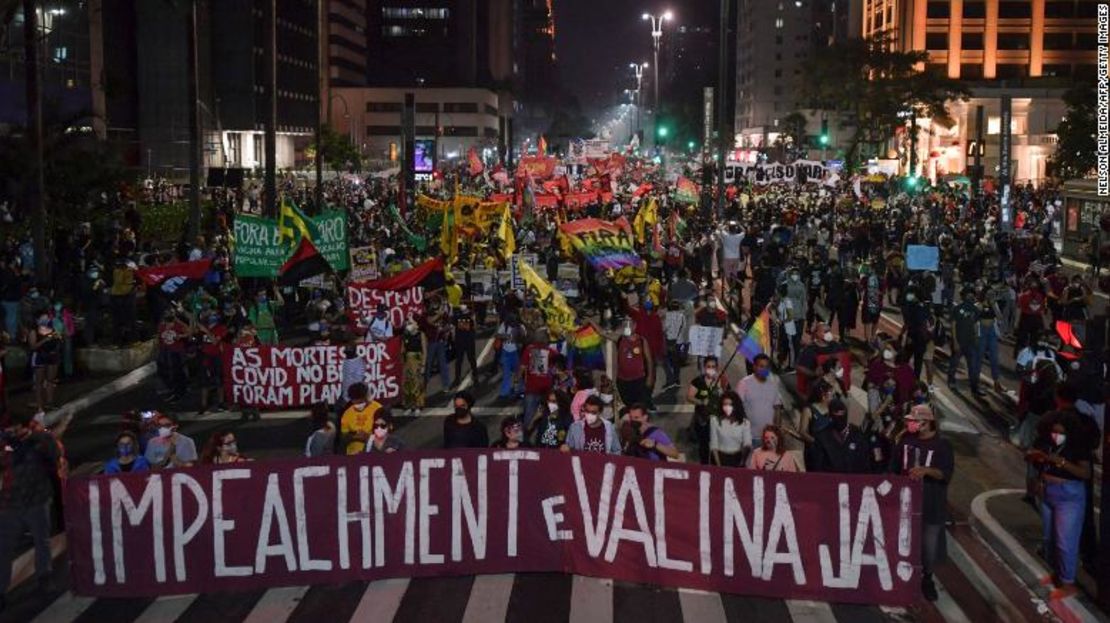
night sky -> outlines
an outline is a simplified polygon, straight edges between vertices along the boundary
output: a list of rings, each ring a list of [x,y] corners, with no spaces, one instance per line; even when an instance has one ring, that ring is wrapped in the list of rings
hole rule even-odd
[[[627,64],[635,60],[650,61],[652,53],[649,23],[640,20],[643,12],[653,10],[662,12],[665,6],[654,7],[651,0],[553,0],[556,23],[556,52],[565,85],[577,96],[586,110],[613,104],[623,88],[634,88],[635,80]],[[680,4],[692,2],[679,0],[672,3],[673,10],[678,11]],[[712,0],[692,0],[704,2]]]
[[[556,51],[564,84],[577,96],[587,112],[615,104],[624,88],[634,88],[635,80],[628,66],[632,61],[652,61],[652,48],[649,22],[640,19],[644,12],[659,14],[670,8],[675,15],[675,21],[668,23],[663,36],[664,47],[671,30],[682,23],[716,23],[718,0],[553,0],[556,23]]]

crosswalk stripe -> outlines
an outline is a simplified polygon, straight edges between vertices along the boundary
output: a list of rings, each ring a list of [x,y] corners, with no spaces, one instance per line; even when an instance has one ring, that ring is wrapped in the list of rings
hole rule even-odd
[[[613,621],[613,580],[574,575],[572,583],[570,616],[569,623],[604,623]]]
[[[727,619],[721,598],[718,593],[689,589],[679,589],[678,593],[684,621],[695,623],[726,623]]]
[[[466,623],[484,623],[490,621],[504,621],[506,617],[514,582],[515,574],[494,574],[475,577],[462,621]]]
[[[191,594],[157,597],[132,623],[171,623],[181,617],[184,612],[195,602],[199,595],[194,593]]]
[[[410,582],[409,578],[392,578],[369,583],[355,611],[349,621],[359,621],[387,622],[393,620]]]
[[[934,579],[938,592],[938,598],[935,603],[936,608],[940,612],[947,623],[970,623],[970,621],[945,587],[934,575]]]
[[[805,600],[785,600],[791,618],[794,623],[836,623],[836,619],[828,603]]]
[[[267,623],[287,620],[309,589],[310,587],[306,585],[304,586],[283,587],[268,590],[259,600],[246,618],[243,623]]]
[[[70,591],[66,591],[34,619],[31,623],[69,623],[75,620],[96,601],[95,597],[78,596]]]
[[[11,580],[6,590],[10,591],[20,584],[32,578],[35,572],[35,551],[33,547],[19,555],[12,563]],[[64,532],[50,538],[51,559],[57,558],[67,549],[67,538]]]
[[[948,552],[951,556],[953,561],[973,585],[978,593],[990,601],[992,605],[1010,620],[1018,621],[1023,618],[1022,614],[1016,610],[999,588],[991,581],[983,570],[971,557],[954,535],[947,540]]]

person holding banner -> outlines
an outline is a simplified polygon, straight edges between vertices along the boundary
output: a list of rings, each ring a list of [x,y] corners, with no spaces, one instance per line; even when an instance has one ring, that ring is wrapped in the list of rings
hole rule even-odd
[[[276,345],[279,341],[278,331],[276,325],[275,306],[281,306],[283,302],[279,291],[274,290],[275,298],[272,303],[266,290],[262,289],[255,296],[247,311],[247,316],[251,324],[255,327],[257,337],[260,343],[270,345]]]
[[[344,411],[340,420],[340,428],[341,438],[347,455],[359,454],[365,451],[365,447],[372,434],[374,421],[377,414],[382,408],[381,404],[374,400],[369,399],[369,387],[363,382],[357,382],[349,388],[347,394],[350,403]]]
[[[373,434],[366,446],[366,453],[383,453],[388,454],[404,449],[404,444],[402,440],[393,434],[394,426],[393,418],[389,409],[383,408],[378,412],[373,425]]]
[[[444,419],[443,444],[444,449],[467,448],[489,448],[488,432],[484,424],[475,419],[472,413],[474,398],[468,391],[456,392],[453,402],[454,406],[454,414]]]
[[[766,425],[761,433],[761,445],[751,453],[747,464],[748,468],[756,470],[793,472],[801,471],[794,459],[794,455],[785,450],[784,437],[783,431],[775,425]]]
[[[568,430],[565,444],[560,447],[561,452],[568,453],[572,451],[618,455],[622,453],[622,446],[612,422],[600,417],[604,405],[598,396],[589,396],[582,408],[582,419],[572,423]]]
[[[200,464],[206,465],[232,464],[250,460],[239,453],[236,436],[232,430],[219,430],[212,434],[202,450]]]

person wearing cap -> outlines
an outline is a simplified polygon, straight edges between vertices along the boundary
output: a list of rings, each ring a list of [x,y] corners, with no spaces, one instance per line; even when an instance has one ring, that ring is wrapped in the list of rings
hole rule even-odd
[[[389,308],[383,303],[379,303],[375,312],[369,323],[367,330],[367,341],[382,342],[387,340],[393,336],[393,324],[390,317]]]
[[[905,433],[893,450],[889,469],[891,473],[908,476],[923,483],[922,494],[922,529],[921,533],[922,591],[927,600],[936,601],[938,594],[933,578],[933,572],[937,564],[943,561],[945,554],[945,525],[947,518],[947,490],[954,471],[954,454],[950,443],[939,435],[938,424],[931,408],[924,403],[913,407],[905,420]]]
[[[980,341],[979,336],[979,324],[980,310],[975,301],[974,289],[966,285],[960,292],[961,303],[951,310],[951,352],[947,373],[947,384],[951,389],[956,390],[956,373],[962,360],[966,362],[968,373],[968,384],[974,394],[979,396],[979,367],[980,359],[978,351]]]

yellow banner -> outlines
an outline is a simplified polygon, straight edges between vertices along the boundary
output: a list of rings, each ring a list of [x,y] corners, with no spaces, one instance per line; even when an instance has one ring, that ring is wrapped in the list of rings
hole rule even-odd
[[[445,212],[451,209],[452,203],[448,201],[437,200],[425,195],[418,195],[416,202],[417,206],[428,211],[441,212]]]
[[[576,329],[575,312],[567,303],[565,297],[540,276],[522,259],[519,263],[519,269],[526,288],[532,292],[539,307],[544,313],[547,320],[549,329],[553,335],[562,335],[571,333]]]

